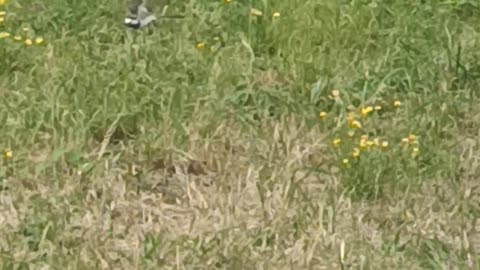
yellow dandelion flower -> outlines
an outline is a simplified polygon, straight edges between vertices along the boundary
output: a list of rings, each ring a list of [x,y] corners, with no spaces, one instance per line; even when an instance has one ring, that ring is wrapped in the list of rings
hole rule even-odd
[[[351,130],[349,130],[347,134],[351,139],[355,134],[355,131]]]
[[[419,148],[417,147],[416,147],[412,149],[412,157],[414,158],[418,156],[419,152]]]
[[[2,17],[6,15],[6,12],[4,11],[0,11],[0,16],[2,16]]]
[[[23,27],[22,29],[24,32],[28,32],[29,30],[29,28],[28,27]]]
[[[367,147],[371,148],[372,147],[376,144],[372,141],[366,141],[366,143]]]
[[[7,2],[7,0],[0,0],[0,5],[5,5]]]
[[[321,118],[323,120],[327,115],[327,113],[323,111],[319,113],[320,120]]]
[[[29,46],[33,44],[33,41],[30,39],[25,39],[24,44],[27,46]]]
[[[263,12],[257,9],[253,8],[250,10],[250,15],[255,16],[257,16],[258,17],[263,15]]]
[[[369,106],[365,108],[362,108],[360,114],[361,112],[362,117],[364,117],[368,116],[369,113],[373,111],[373,107]]]
[[[13,157],[13,151],[10,149],[6,149],[5,151],[4,149],[3,157],[5,160],[10,159]]]
[[[387,148],[389,144],[387,141],[383,141],[381,144],[382,149],[383,148]]]
[[[367,144],[366,141],[361,140],[359,143],[359,147],[362,149],[363,149],[367,148]]]
[[[22,39],[22,37],[18,35],[16,35],[12,38],[16,41],[21,41]]]
[[[351,127],[357,129],[362,128],[362,126],[360,122],[355,120],[354,122],[353,120]]]
[[[271,15],[274,17],[280,17],[280,13],[279,12],[275,12]]]
[[[36,38],[35,39],[35,44],[37,45],[41,45],[39,44],[43,43],[44,39],[42,37],[38,37]]]
[[[407,138],[409,143],[414,143],[416,142],[416,138],[417,138],[414,134],[410,133],[409,134]]]
[[[6,32],[0,32],[0,39],[6,38],[10,36],[10,33]]]
[[[343,159],[342,162],[344,165],[348,165],[349,161],[348,159]]]
[[[0,17],[0,23],[3,23],[4,21],[4,17]]]
[[[331,95],[331,96],[335,98],[340,96],[340,91],[338,90],[332,90]]]
[[[336,147],[341,143],[341,139],[337,138],[333,140],[332,143],[333,146]]]
[[[380,111],[382,108],[382,107],[378,105],[374,107],[375,112],[376,111]]]
[[[393,102],[393,106],[396,107],[398,107],[402,105],[402,103],[400,101],[396,100]]]
[[[356,159],[357,158],[360,156],[360,149],[358,148],[354,148],[352,152],[352,157]]]
[[[415,144],[419,143],[417,141],[417,136],[413,135],[415,134],[409,133],[408,137],[402,138],[402,143],[407,144]]]
[[[203,49],[204,49],[205,45],[206,44],[202,42],[198,42],[195,46],[196,48],[200,50]]]
[[[365,135],[365,134],[361,136],[359,144],[360,148],[362,148],[363,149],[368,147],[368,135]]]

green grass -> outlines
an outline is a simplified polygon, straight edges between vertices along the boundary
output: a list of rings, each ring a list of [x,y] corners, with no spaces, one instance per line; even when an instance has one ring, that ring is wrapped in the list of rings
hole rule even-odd
[[[123,27],[124,4],[120,1],[94,0],[47,0],[32,4],[12,0],[0,9],[7,12],[0,30],[12,35],[0,40],[0,149],[6,150],[0,168],[0,269],[480,269],[479,131],[480,127],[480,7],[477,1],[301,1],[297,0],[279,1],[170,1],[166,14],[185,14],[185,19],[163,19],[154,27],[134,32]],[[43,44],[27,46],[12,39],[16,35],[45,38]],[[389,143],[386,148],[359,146],[361,135],[369,135],[363,144],[378,139]],[[357,129],[347,126],[350,113],[363,126]],[[382,106],[362,118],[358,109]],[[264,12],[262,17],[249,16],[251,7]],[[410,134],[416,135],[408,146],[401,141]],[[361,155],[355,159],[351,154],[357,146]],[[338,137],[341,141],[335,148],[331,142]],[[333,89],[339,91],[339,97],[331,97]],[[203,49],[196,49],[197,43],[206,43]],[[328,114],[322,121],[320,111]]]

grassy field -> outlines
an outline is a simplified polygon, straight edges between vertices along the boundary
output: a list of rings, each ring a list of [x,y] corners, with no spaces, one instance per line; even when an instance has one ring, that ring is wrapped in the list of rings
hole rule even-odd
[[[0,269],[436,269],[480,269],[480,6],[476,0],[451,1],[325,0],[241,1],[199,0],[173,1],[162,12],[168,15],[186,15],[183,19],[162,18],[154,27],[133,31],[122,26],[125,7],[121,0],[78,0],[10,1],[0,4],[0,69],[0,148],[4,155],[0,163]]]

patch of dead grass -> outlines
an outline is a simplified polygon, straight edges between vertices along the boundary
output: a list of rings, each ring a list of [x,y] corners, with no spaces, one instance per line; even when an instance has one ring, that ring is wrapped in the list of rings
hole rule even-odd
[[[324,162],[328,155],[323,135],[316,130],[304,131],[302,124],[291,117],[278,122],[266,122],[257,134],[242,132],[235,125],[223,124],[216,132],[218,141],[203,141],[195,137],[186,152],[176,151],[171,152],[171,164],[176,170],[168,170],[168,166],[158,167],[132,175],[122,169],[120,163],[98,171],[93,179],[68,178],[63,188],[52,185],[31,187],[18,184],[18,179],[8,179],[8,189],[1,192],[0,233],[2,249],[10,262],[28,260],[34,265],[49,262],[58,265],[96,269],[154,269],[159,266],[165,269],[212,269],[216,268],[237,269],[332,269],[341,267],[360,269],[417,269],[437,266],[446,269],[478,265],[477,255],[480,250],[479,226],[474,214],[480,210],[478,199],[475,195],[479,185],[473,177],[461,177],[457,183],[443,179],[425,183],[420,190],[375,201],[354,201],[340,192],[338,178]],[[43,222],[28,223],[38,214],[37,208],[43,208]],[[344,249],[343,259],[339,256],[342,245]],[[81,181],[90,181],[87,186]],[[102,162],[110,162],[107,157]]]

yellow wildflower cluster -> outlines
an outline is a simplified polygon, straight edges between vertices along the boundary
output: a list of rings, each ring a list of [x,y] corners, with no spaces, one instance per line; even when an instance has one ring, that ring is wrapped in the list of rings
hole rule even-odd
[[[359,141],[354,142],[353,147],[350,154],[351,158],[356,159],[360,158],[362,152],[365,151],[371,151],[376,149],[380,150],[384,150],[388,148],[389,144],[389,142],[385,140],[382,140],[378,138],[375,138],[372,140],[369,139],[368,135],[364,134],[363,135],[362,134],[358,140]],[[341,141],[341,139],[337,138],[332,141],[332,145],[337,148]],[[353,137],[353,135],[351,136],[348,137]]]
[[[418,140],[418,136],[414,135],[413,133],[409,133],[405,138],[402,138],[402,143],[405,148],[411,148],[411,154],[413,158],[416,158],[418,156],[419,152]]]
[[[28,27],[24,27],[22,32],[24,33],[20,34],[13,34],[9,31],[0,31],[0,40],[10,38],[14,41],[19,42],[23,41],[24,46],[38,45],[42,44],[45,40],[41,37],[35,36],[31,33],[31,31]],[[4,27],[6,21],[5,17],[8,13],[4,10],[0,10],[0,27]],[[0,0],[0,6],[6,5],[7,1],[5,0]]]
[[[357,160],[366,152],[378,151],[378,153],[386,152],[390,145],[389,141],[384,138],[388,130],[384,130],[379,133],[384,136],[374,136],[374,138],[370,138],[369,134],[379,134],[377,130],[379,128],[377,124],[381,114],[385,107],[389,107],[393,109],[399,108],[402,104],[399,100],[393,100],[390,106],[385,102],[357,107],[351,105],[347,106],[347,112],[345,117],[329,117],[329,112],[321,111],[318,115],[321,121],[327,124],[331,122],[331,119],[337,119],[336,123],[336,127],[331,143],[336,153],[343,157],[340,160],[343,165],[349,165],[351,160]],[[419,153],[418,142],[418,137],[411,133],[408,136],[402,139],[403,146],[411,148],[412,157],[416,157]],[[327,97],[332,100],[337,100],[341,98],[341,94],[339,90],[333,90]],[[348,140],[343,140],[341,134],[345,134]],[[371,123],[375,123],[373,127]],[[348,156],[344,155],[348,152]]]

